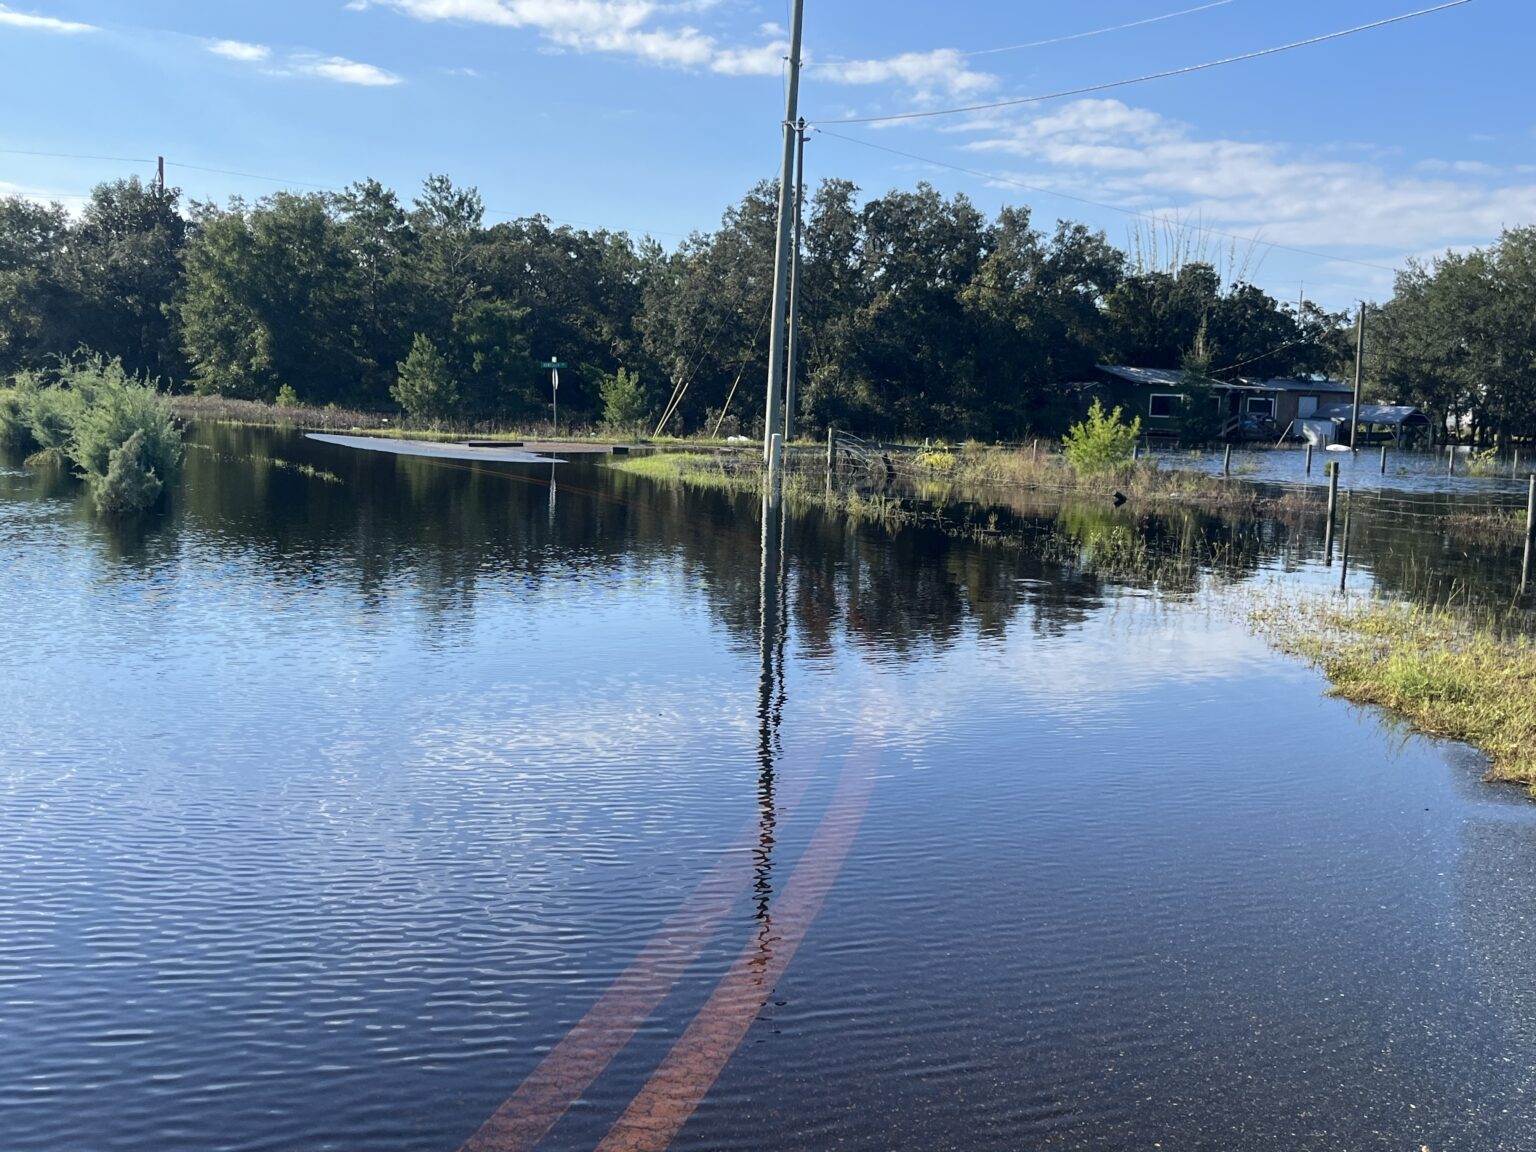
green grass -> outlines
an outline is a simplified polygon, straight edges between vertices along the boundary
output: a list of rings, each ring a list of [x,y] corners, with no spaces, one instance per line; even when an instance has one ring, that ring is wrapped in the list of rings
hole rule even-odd
[[[1491,616],[1480,620],[1443,608],[1369,602],[1348,604],[1309,604],[1255,614],[1255,620],[1281,647],[1313,661],[1331,681],[1334,694],[1356,703],[1381,706],[1426,735],[1464,742],[1484,752],[1490,760],[1489,779],[1520,784],[1536,797],[1536,649],[1530,636],[1508,628]]]

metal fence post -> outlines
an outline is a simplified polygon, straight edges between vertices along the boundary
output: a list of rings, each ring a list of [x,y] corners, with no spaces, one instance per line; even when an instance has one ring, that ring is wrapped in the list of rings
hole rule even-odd
[[[1524,553],[1521,578],[1520,593],[1523,597],[1527,589],[1531,567],[1533,547],[1533,541],[1536,541],[1536,473],[1532,473],[1529,482],[1528,501]]]
[[[1339,471],[1337,461],[1327,465],[1330,477],[1327,504],[1327,510],[1325,534],[1325,566],[1331,566],[1333,559],[1333,542],[1338,493]]]

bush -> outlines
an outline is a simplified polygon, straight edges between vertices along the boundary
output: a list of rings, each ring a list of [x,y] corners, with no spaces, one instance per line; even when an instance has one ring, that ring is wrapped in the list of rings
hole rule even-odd
[[[65,451],[93,487],[104,485],[113,467],[115,454],[139,436],[132,459],[158,481],[146,503],[132,506],[115,497],[103,506],[98,492],[98,506],[114,512],[142,510],[154,502],[163,487],[174,482],[182,462],[182,437],[175,425],[168,401],[149,383],[128,376],[118,361],[106,361],[98,357],[73,363],[66,367],[62,378],[78,401],[73,432]],[[140,495],[148,491],[147,486],[138,486]],[[129,469],[127,461],[119,468]]]
[[[30,432],[23,413],[21,397],[15,389],[0,390],[0,446],[16,449],[25,449],[31,445]]]
[[[0,434],[12,442],[37,446],[36,456],[71,460],[94,490],[99,510],[111,513],[135,512],[148,508],[178,475],[182,457],[182,437],[173,420],[169,403],[149,382],[128,376],[119,361],[84,355],[61,363],[51,384],[30,373],[18,377],[15,391],[6,395],[0,406]]]
[[[38,377],[28,374],[18,378],[17,396],[21,418],[26,428],[28,445],[35,447],[38,453],[62,458],[70,441],[82,399],[56,385],[45,385]]]
[[[418,333],[414,338],[411,350],[406,360],[398,364],[398,378],[390,393],[411,417],[421,419],[438,419],[452,416],[459,406],[459,390],[446,359],[426,335]]]
[[[93,494],[98,511],[107,514],[130,514],[148,508],[158,500],[163,490],[163,482],[155,470],[150,442],[143,429],[134,431],[122,445],[110,451],[107,471],[93,483]]]
[[[284,408],[296,408],[301,406],[301,401],[296,391],[291,384],[284,383],[278,390],[275,401],[276,406]]]
[[[1123,411],[1119,406],[1106,415],[1101,402],[1095,399],[1084,421],[1073,426],[1063,440],[1066,456],[1074,469],[1088,474],[1115,469],[1130,461],[1141,433],[1140,419],[1135,417],[1129,425],[1122,422]]]
[[[621,366],[615,375],[604,377],[598,385],[604,411],[604,423],[611,428],[627,431],[633,430],[640,425],[647,415],[649,405],[637,373],[628,372]]]

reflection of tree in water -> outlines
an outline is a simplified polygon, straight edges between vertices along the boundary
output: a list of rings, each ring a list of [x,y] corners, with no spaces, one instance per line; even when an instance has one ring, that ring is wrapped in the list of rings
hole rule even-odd
[[[144,569],[177,554],[183,532],[266,573],[276,585],[353,589],[367,608],[383,609],[407,594],[430,629],[447,631],[473,614],[488,588],[532,593],[576,579],[617,583],[644,572],[677,571],[741,648],[755,648],[761,626],[760,513],[755,496],[675,487],[593,465],[560,465],[558,506],[550,515],[549,467],[483,464],[337,449],[286,431],[215,425],[196,429],[183,483],[165,517],[117,533],[94,529],[110,562]],[[946,648],[968,634],[999,640],[1020,624],[1047,635],[1075,627],[1121,588],[1157,588],[1162,595],[1191,597],[1205,581],[1240,582],[1267,568],[1288,569],[1322,560],[1321,509],[1268,518],[1183,508],[1151,512],[1082,501],[1065,504],[1018,490],[999,499],[922,507],[922,521],[901,526],[856,522],[818,507],[791,511],[782,580],[799,652],[824,659],[842,642],[887,655]],[[1356,514],[1351,531],[1352,564],[1390,591],[1412,594],[1454,586],[1507,602],[1518,574],[1518,551],[1422,522]],[[330,485],[271,464],[273,456],[335,472],[343,483]],[[65,478],[38,487],[39,496],[74,484]]]

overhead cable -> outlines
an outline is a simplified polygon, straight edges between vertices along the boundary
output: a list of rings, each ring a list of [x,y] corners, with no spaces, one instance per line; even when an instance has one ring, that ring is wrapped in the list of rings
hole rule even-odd
[[[965,57],[990,55],[1054,45],[1136,28],[1206,11],[1231,4],[1235,0],[1215,0],[1211,2],[1169,13],[1093,30],[1001,47],[975,50],[959,53]]]
[[[812,123],[842,125],[879,123],[931,118],[1017,106],[1089,94],[1197,72],[1278,54],[1389,26],[1470,4],[1473,0],[1449,0],[1435,6],[1295,42],[1194,65],[1190,65],[1117,81],[1110,81],[1049,93],[956,107],[874,116],[814,120]]]

